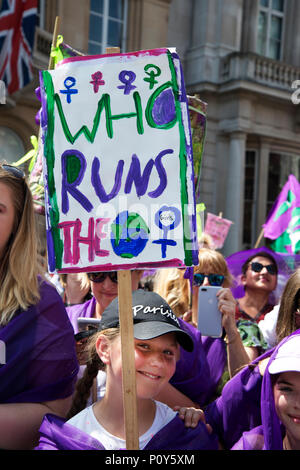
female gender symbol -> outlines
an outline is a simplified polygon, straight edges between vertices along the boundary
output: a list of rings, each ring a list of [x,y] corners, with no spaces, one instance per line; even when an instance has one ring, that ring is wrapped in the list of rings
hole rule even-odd
[[[97,93],[99,90],[99,86],[103,85],[105,84],[104,80],[102,80],[103,75],[102,72],[98,71],[91,75],[92,80],[90,82],[92,85],[93,83],[94,93]]]
[[[124,94],[127,95],[131,93],[129,92],[137,87],[131,84],[136,78],[136,74],[134,73],[135,72],[123,70],[125,71],[121,71],[119,75],[119,80],[125,85],[121,85],[117,87],[120,89],[124,89]]]
[[[177,242],[175,240],[171,240],[167,238],[168,235],[168,231],[174,230],[179,224],[181,220],[181,215],[180,211],[176,208],[172,206],[167,206],[165,205],[160,208],[155,215],[155,222],[158,227],[163,230],[163,238],[158,240],[154,240],[153,243],[161,245],[162,254],[162,258],[166,258],[166,252],[167,246],[176,246]]]
[[[146,73],[149,77],[144,78],[144,81],[149,82],[150,86],[148,87],[151,89],[153,89],[154,85],[158,83],[158,81],[154,78],[161,75],[161,69],[157,66],[153,64],[149,64],[144,67],[145,74]],[[150,70],[150,69],[154,69],[154,70]],[[155,69],[156,73],[154,72]]]
[[[76,81],[74,77],[69,76],[64,80],[64,84],[66,88],[65,90],[60,90],[60,92],[67,95],[67,103],[71,103],[71,95],[73,94],[77,94],[79,90],[75,89],[70,89],[75,85]]]

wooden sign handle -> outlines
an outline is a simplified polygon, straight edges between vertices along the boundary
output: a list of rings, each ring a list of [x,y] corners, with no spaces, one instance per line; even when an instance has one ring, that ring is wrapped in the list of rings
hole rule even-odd
[[[127,270],[118,271],[118,294],[120,326],[122,361],[122,373],[123,395],[124,416],[126,440],[126,450],[139,450],[138,416],[137,411],[136,388],[135,360],[134,353],[134,340],[133,327],[132,304],[132,294],[131,271]]]
[[[123,405],[124,409],[124,415],[126,442],[126,450],[139,450],[139,445],[138,419],[136,393],[136,383],[135,366],[134,347],[133,320],[132,311],[132,295],[131,270],[120,270],[118,273],[118,297],[120,325],[122,364]],[[120,47],[111,47],[106,49],[106,54],[111,54],[120,53]]]
[[[52,47],[56,47],[57,38],[59,30],[60,22],[60,17],[57,16],[55,20],[54,30],[53,33],[52,41],[52,45],[51,50],[52,49]],[[52,70],[54,67],[54,59],[51,55],[51,51],[50,50],[50,55],[49,59],[48,70]]]

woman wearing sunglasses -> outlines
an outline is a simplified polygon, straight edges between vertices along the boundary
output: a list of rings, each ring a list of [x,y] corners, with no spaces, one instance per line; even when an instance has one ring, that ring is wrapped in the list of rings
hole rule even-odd
[[[179,319],[184,328],[188,328],[194,339],[196,346],[192,358],[189,353],[182,352],[181,363],[185,364],[185,368],[178,369],[170,382],[176,387],[180,387],[185,394],[202,405],[212,399],[215,395],[227,362],[229,371],[231,376],[242,366],[249,363],[249,359],[236,326],[235,315],[236,302],[231,292],[232,277],[225,259],[221,253],[209,248],[200,248],[199,253],[199,264],[194,268],[193,279],[192,296],[190,295],[189,280],[184,278],[184,271],[179,269],[158,270],[154,284],[154,290],[164,297],[177,315],[183,317]],[[222,325],[226,334],[226,345],[223,338],[217,338],[203,337],[197,327],[196,321],[197,317],[199,288],[202,286],[212,285],[222,287],[218,294],[218,305],[222,315]],[[192,376],[193,380],[187,380]]]
[[[205,248],[199,249],[199,264],[194,269],[192,304],[192,316],[195,324],[198,313],[198,299],[200,286],[220,286],[221,288],[217,294],[218,300],[218,307],[222,315],[222,323],[226,345],[226,351],[223,369],[225,365],[227,356],[227,364],[230,378],[242,367],[249,363],[251,359],[251,350],[243,345],[242,338],[235,319],[236,305],[237,303],[233,296],[231,291],[232,281],[232,276],[230,272],[226,261],[222,254],[215,250]],[[217,348],[221,349],[221,347],[224,343],[223,339],[216,339],[205,337],[202,340],[205,348],[212,375],[222,371],[221,355]],[[188,318],[188,315],[183,315],[184,319]]]
[[[54,286],[45,281],[40,274],[43,270],[37,263],[37,244],[32,196],[23,172],[15,167],[0,162],[0,449],[20,450],[33,448],[38,437],[38,430],[43,417],[48,412],[65,417],[70,404],[78,369],[72,328],[69,321],[62,301]]]
[[[92,272],[87,274],[91,287],[92,298],[84,303],[67,307],[67,312],[75,333],[76,335],[79,331],[78,326],[78,318],[96,319],[100,320],[103,312],[106,308],[118,295],[118,275],[117,271],[113,271],[109,272]],[[133,291],[138,289],[140,280],[143,274],[143,270],[131,270],[132,289]]]
[[[276,289],[278,269],[276,261],[268,252],[260,251],[247,259],[242,266],[242,270],[241,281],[244,288],[244,296],[238,299],[236,309],[236,318],[238,327],[243,339],[243,343],[247,350],[249,356],[252,360],[264,352],[268,346],[257,325],[274,306],[270,299],[270,294]]]

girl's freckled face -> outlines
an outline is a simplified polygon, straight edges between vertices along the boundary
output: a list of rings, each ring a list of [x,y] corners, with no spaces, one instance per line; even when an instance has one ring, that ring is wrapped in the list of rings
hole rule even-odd
[[[137,396],[141,398],[152,398],[156,396],[164,385],[168,382],[175,372],[179,351],[178,344],[174,333],[169,333],[150,340],[142,340],[134,339],[135,347],[135,360],[136,374]],[[122,379],[121,343],[121,342],[119,338],[112,342],[110,353],[110,362],[113,373],[116,379],[121,383]]]

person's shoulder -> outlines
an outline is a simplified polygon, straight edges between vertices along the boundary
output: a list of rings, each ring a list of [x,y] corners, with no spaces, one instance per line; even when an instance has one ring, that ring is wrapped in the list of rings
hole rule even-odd
[[[38,303],[39,304],[39,308],[44,308],[50,305],[55,303],[59,303],[62,307],[63,306],[63,302],[61,298],[54,285],[49,281],[43,277],[39,276],[38,278],[39,288],[40,299]]]
[[[101,443],[86,433],[70,423],[71,420],[67,421],[61,417],[51,414],[46,414],[43,419],[42,423],[39,430],[40,436],[39,443],[35,450],[105,450]]]
[[[156,400],[155,402],[156,406],[156,415],[160,415],[163,420],[164,420],[167,418],[169,420],[173,419],[177,414],[177,412],[175,411],[166,404]]]
[[[182,329],[188,333],[194,338],[192,339],[199,339],[201,338],[201,334],[199,330],[196,327],[182,319],[178,317],[178,319],[181,329]]]
[[[66,309],[69,315],[87,316],[85,314],[91,305],[95,300],[94,301],[94,297],[92,297],[92,298],[82,303],[76,304],[69,306],[66,307]]]

